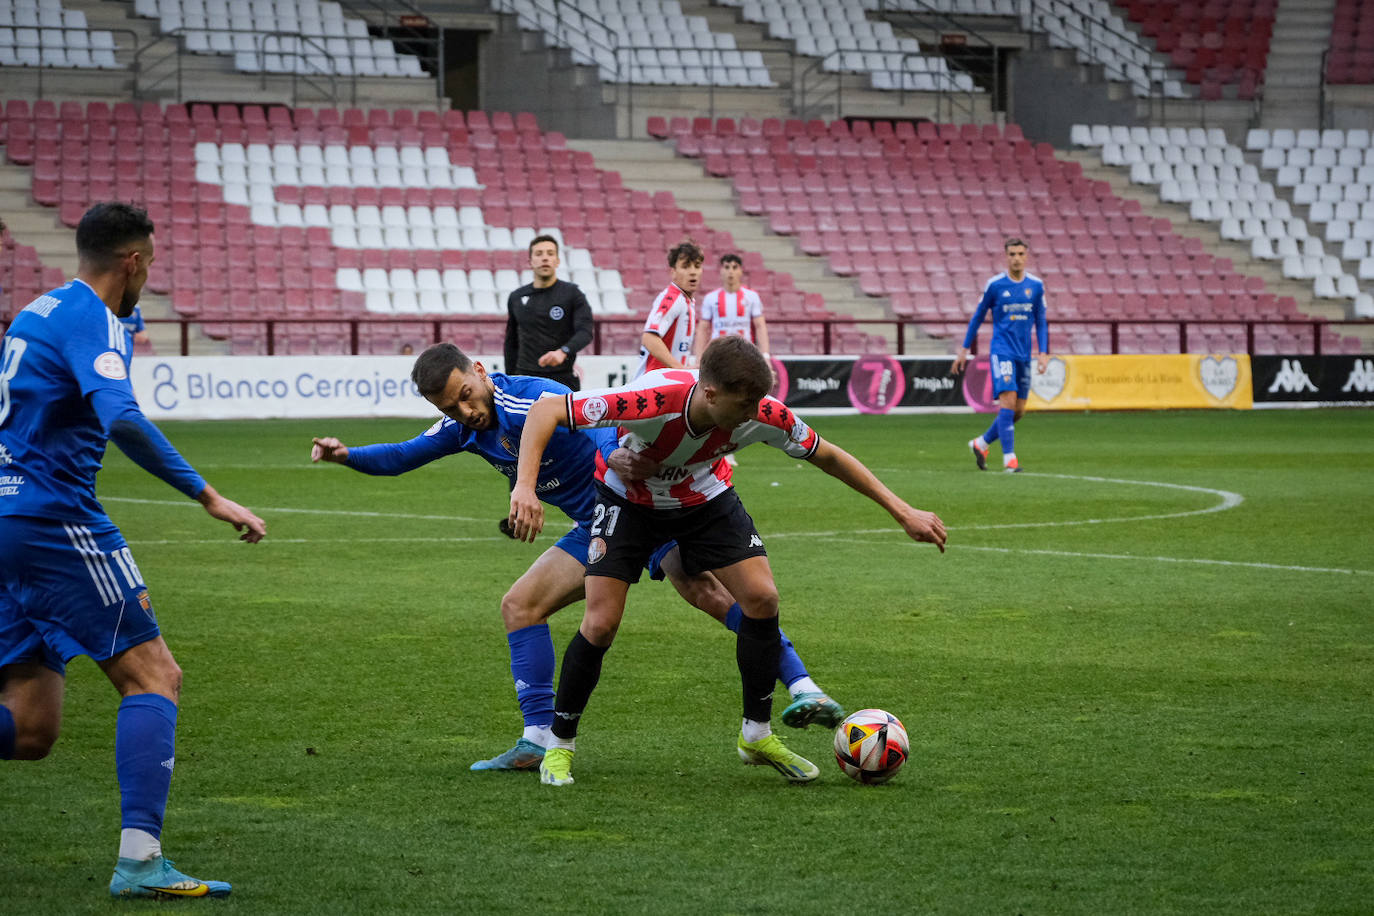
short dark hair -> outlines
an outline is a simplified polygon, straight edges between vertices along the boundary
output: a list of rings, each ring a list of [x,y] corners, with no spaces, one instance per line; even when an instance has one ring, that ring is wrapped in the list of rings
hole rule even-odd
[[[539,234],[530,241],[528,248],[528,254],[532,255],[533,248],[538,244],[544,242],[549,242],[553,243],[557,252],[560,248],[558,240],[555,236],[548,234]]]
[[[1004,252],[1011,247],[1019,246],[1028,249],[1029,247],[1024,241],[1017,237],[1013,237],[1007,239],[1004,243]]]
[[[668,252],[668,266],[672,268],[677,266],[679,261],[686,258],[690,264],[701,264],[704,260],[704,253],[698,244],[690,238],[685,238]]]
[[[723,255],[720,259],[719,263],[722,267],[728,263],[739,264],[742,268],[743,264],[742,259],[738,254],[731,252]]]
[[[154,224],[145,211],[131,204],[120,202],[102,202],[94,205],[83,215],[76,229],[76,245],[79,259],[97,269],[109,269],[118,257],[126,253],[128,246],[148,240],[154,232]]]
[[[460,348],[449,342],[441,342],[425,349],[417,358],[412,368],[411,377],[412,381],[423,396],[429,397],[441,393],[447,385],[454,369],[465,375],[472,367],[472,361]]]
[[[772,369],[768,361],[756,346],[741,336],[730,335],[713,339],[703,352],[700,364],[700,380],[703,385],[708,385],[732,394],[742,394],[754,398],[760,398],[769,393],[773,385]]]

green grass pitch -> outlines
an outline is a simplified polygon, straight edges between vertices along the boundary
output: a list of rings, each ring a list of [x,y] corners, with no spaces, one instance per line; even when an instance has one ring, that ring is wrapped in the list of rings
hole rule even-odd
[[[876,705],[898,714],[911,734],[911,760],[890,785],[862,788],[839,773],[826,730],[780,733],[823,767],[818,783],[793,788],[766,769],[741,767],[734,752],[740,702],[732,636],[657,582],[638,585],[583,725],[572,787],[554,791],[529,774],[469,773],[469,763],[508,747],[520,729],[498,608],[504,590],[563,529],[557,512],[537,546],[515,544],[496,532],[508,504],[504,482],[476,457],[454,457],[396,479],[307,462],[311,435],[337,435],[352,445],[410,437],[427,424],[392,420],[165,423],[170,438],[218,488],[268,519],[269,540],[251,547],[112,449],[98,487],[146,577],[168,641],[186,673],[176,769],[164,838],[169,855],[192,874],[234,882],[234,897],[207,906],[220,913],[503,913],[1364,914],[1374,902],[1374,412],[1284,412],[1033,415],[1017,428],[1024,474],[978,473],[964,443],[987,424],[985,416],[815,418],[820,433],[858,456],[914,505],[939,512],[951,530],[948,554],[906,541],[880,509],[821,473],[762,446],[742,452],[736,484],[766,540],[782,594],[782,621],[817,680],[850,709]],[[105,898],[119,830],[112,743],[117,697],[94,665],[82,658],[70,666],[63,735],[47,761],[0,764],[0,911],[36,915],[149,909]],[[578,605],[552,619],[559,657],[581,616]]]

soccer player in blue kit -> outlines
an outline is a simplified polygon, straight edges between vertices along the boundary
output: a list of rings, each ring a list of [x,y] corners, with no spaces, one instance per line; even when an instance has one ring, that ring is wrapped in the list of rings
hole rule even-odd
[[[502,598],[501,612],[506,629],[513,677],[525,727],[515,746],[496,757],[472,764],[474,770],[538,770],[550,739],[554,710],[555,653],[547,620],[553,613],[584,598],[584,572],[596,499],[595,480],[598,466],[608,465],[633,478],[636,465],[649,472],[653,464],[618,446],[615,429],[581,432],[558,430],[550,443],[538,476],[537,497],[567,514],[576,525],[535,561]],[[513,482],[525,419],[531,406],[544,395],[566,396],[570,389],[551,379],[488,373],[452,343],[439,343],[419,354],[411,375],[420,393],[446,416],[424,433],[406,442],[349,447],[333,436],[313,439],[312,461],[332,461],[371,475],[399,475],[447,455],[468,452],[478,455]],[[737,632],[744,611],[710,573],[687,576],[674,543],[661,546],[649,564],[652,578],[667,576],[686,600]],[[815,683],[785,635],[777,672],[793,699],[782,715],[785,724],[802,729],[813,722],[833,728],[844,718],[844,710]]]
[[[1045,373],[1049,360],[1048,332],[1043,281],[1026,271],[1028,248],[1020,238],[1010,238],[1004,244],[1007,270],[989,280],[950,371],[956,375],[963,372],[980,325],[989,313],[992,317],[993,335],[990,347],[990,369],[999,412],[986,432],[968,443],[980,470],[984,470],[990,443],[1001,440],[1004,470],[1015,473],[1021,470],[1014,448],[1014,425],[1024,414],[1030,387],[1031,334],[1033,325],[1039,348],[1036,358],[1038,372]]]
[[[123,537],[96,499],[95,478],[109,440],[143,468],[200,503],[211,516],[231,524],[251,544],[266,535],[263,520],[208,485],[139,410],[128,375],[132,340],[120,322],[136,305],[153,258],[153,224],[143,211],[123,203],[96,204],[82,218],[75,232],[79,261],[77,278],[27,304],[9,327],[0,350],[0,568],[0,759],[38,760],[49,754],[60,729],[66,663],[79,654],[91,656],[121,695],[115,732],[115,764],[121,795],[122,828],[118,861],[108,889],[114,897],[222,897],[231,893],[229,883],[194,879],[176,870],[162,854],[160,836],[174,761],[174,741],[182,674],[159,631],[149,593]]]

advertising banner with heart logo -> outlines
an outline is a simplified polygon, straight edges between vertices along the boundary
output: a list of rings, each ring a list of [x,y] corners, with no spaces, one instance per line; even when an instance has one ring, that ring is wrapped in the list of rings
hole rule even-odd
[[[1215,408],[1250,409],[1253,405],[1250,358],[1247,354],[1166,354],[1162,355],[1069,355],[1052,357],[1044,374],[1032,370],[1029,408],[1043,410],[1075,410]]]

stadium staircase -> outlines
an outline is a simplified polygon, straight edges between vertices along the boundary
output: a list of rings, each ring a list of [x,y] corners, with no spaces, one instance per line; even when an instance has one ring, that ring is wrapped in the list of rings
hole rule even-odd
[[[1323,54],[1330,44],[1336,0],[1279,0],[1265,81],[1265,87],[1260,127],[1317,127],[1320,109]]]

